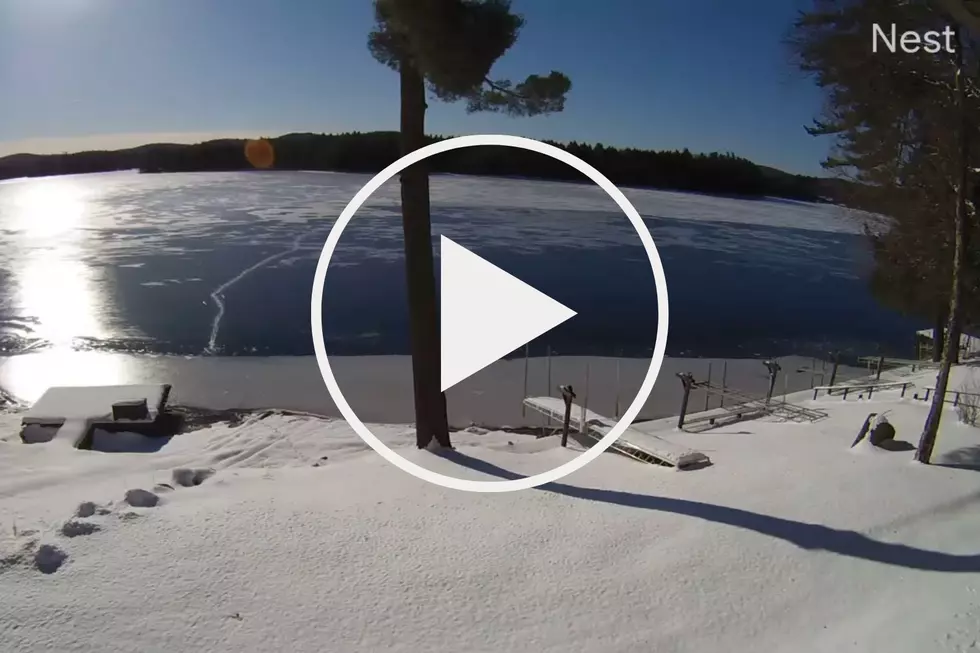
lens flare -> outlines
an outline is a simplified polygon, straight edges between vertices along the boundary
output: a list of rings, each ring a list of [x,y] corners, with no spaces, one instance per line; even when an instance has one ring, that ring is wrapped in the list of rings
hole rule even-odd
[[[274,162],[274,149],[270,141],[264,139],[248,140],[245,147],[245,155],[248,162],[256,168],[261,169],[271,168]]]

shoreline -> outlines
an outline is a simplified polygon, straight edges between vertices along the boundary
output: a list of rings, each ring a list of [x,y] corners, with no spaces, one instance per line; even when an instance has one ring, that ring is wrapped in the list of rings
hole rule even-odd
[[[314,357],[191,357],[98,352],[50,351],[0,357],[0,391],[23,403],[34,403],[49,386],[171,383],[171,405],[214,411],[247,411],[276,410],[313,414],[328,418],[342,417],[327,391]],[[530,358],[527,362],[527,396],[556,395],[558,384],[571,384],[589,409],[612,418],[622,414],[634,399],[649,367],[649,359],[602,357],[558,356],[550,358],[550,385],[547,357]],[[330,358],[335,377],[350,406],[363,422],[377,424],[409,424],[415,422],[410,356],[339,356]],[[548,419],[523,409],[525,358],[500,360],[447,391],[450,426],[456,429],[477,425],[483,428],[537,428],[548,425]],[[659,419],[678,415],[683,390],[676,373],[691,372],[699,382],[707,377],[710,364],[713,382],[720,384],[723,369],[727,368],[726,385],[747,394],[764,395],[768,384],[767,370],[759,359],[665,358],[654,389],[634,421]],[[812,366],[812,358],[790,356],[777,359],[782,368],[773,396],[805,390],[828,381],[830,364],[824,378],[809,372],[797,371]],[[719,407],[714,397],[707,404],[703,391],[691,392],[688,414]],[[838,381],[866,375],[864,368],[839,366]]]

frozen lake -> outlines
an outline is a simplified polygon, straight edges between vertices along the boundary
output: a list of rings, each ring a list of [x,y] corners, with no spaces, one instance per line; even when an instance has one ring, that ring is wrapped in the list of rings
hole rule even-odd
[[[255,172],[160,175],[121,173],[4,182],[0,188],[0,349],[8,354],[54,348],[190,355],[310,355],[309,299],[315,262],[332,222],[369,176],[326,173]],[[912,356],[914,329],[925,327],[879,307],[869,295],[865,279],[871,259],[858,221],[840,208],[774,200],[739,200],[647,190],[625,191],[645,219],[663,259],[670,295],[671,319],[668,356],[748,357],[792,354],[823,355],[832,348],[867,355],[880,345],[886,355]],[[537,354],[549,346],[560,355],[643,355],[652,349],[656,327],[656,300],[652,276],[633,228],[603,191],[591,186],[518,180],[443,176],[432,179],[434,228],[576,310],[580,315],[533,344]],[[359,212],[344,235],[328,274],[323,311],[329,352],[347,355],[407,353],[407,333],[398,186],[390,182]]]

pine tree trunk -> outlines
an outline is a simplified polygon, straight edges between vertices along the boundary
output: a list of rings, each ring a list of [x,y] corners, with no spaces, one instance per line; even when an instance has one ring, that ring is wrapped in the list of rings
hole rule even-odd
[[[439,321],[430,216],[428,163],[423,161],[404,170],[401,174],[401,192],[406,271],[417,437],[417,447],[428,447],[433,438],[443,447],[451,446],[449,434],[445,398],[440,389],[440,346]],[[400,67],[401,87],[401,147],[403,155],[425,146],[426,100],[423,76],[410,64],[403,62]]]
[[[947,339],[952,342],[953,352],[952,364],[959,364],[962,327],[962,311],[961,309],[953,328],[949,333]],[[960,283],[961,293],[960,303],[962,304],[962,291],[963,285],[962,277],[964,274],[961,263],[960,277],[961,277]],[[963,250],[965,256],[966,249],[964,245]]]
[[[947,328],[942,357],[932,402],[920,439],[915,458],[919,462],[929,464],[941,421],[952,366],[958,354],[962,285],[962,270],[965,253],[966,200],[967,196],[969,153],[969,119],[964,94],[962,44],[958,28],[956,34],[956,49],[958,60],[958,68],[956,72],[956,98],[959,116],[959,125],[958,181],[956,191],[956,205],[954,221],[954,248],[951,277],[951,288]]]

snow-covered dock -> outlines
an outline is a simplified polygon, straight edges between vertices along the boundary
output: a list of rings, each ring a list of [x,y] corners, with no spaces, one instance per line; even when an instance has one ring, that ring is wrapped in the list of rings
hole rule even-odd
[[[92,429],[125,429],[134,433],[154,426],[165,410],[171,387],[167,384],[141,385],[55,387],[48,389],[33,406],[28,409],[21,419],[23,441],[29,443],[50,442],[78,447],[90,436]]]
[[[627,428],[621,437],[615,441],[609,450],[643,462],[651,462],[681,469],[709,464],[710,460],[707,456],[696,450],[680,446],[655,435],[644,433],[632,428]],[[590,446],[607,435],[616,424],[618,420],[611,419],[574,403],[571,405],[570,424],[579,435],[587,436],[585,444]],[[554,420],[559,424],[563,423],[565,408],[563,400],[552,397],[525,397],[525,405]]]

